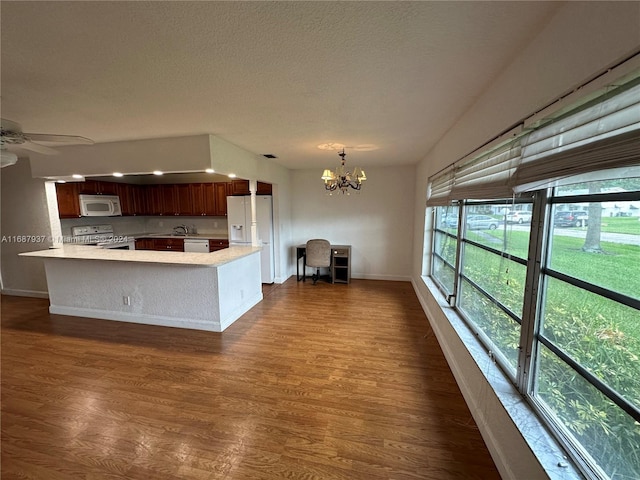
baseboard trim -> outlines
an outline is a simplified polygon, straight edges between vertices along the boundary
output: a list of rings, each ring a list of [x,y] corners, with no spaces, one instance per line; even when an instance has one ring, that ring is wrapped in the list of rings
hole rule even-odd
[[[239,306],[239,307],[230,313],[225,319],[221,319],[220,323],[221,325],[221,331],[223,331],[237,320],[243,315],[260,302],[263,298],[262,292],[258,293],[258,294],[248,301]]]
[[[359,273],[352,273],[351,278],[354,279],[377,280],[396,281],[405,281],[409,282],[413,280],[410,276],[394,275],[369,274]]]
[[[48,292],[44,291],[23,290],[19,289],[4,289],[1,291],[2,295],[17,296],[39,298],[49,298]]]
[[[134,313],[99,310],[85,308],[51,305],[49,308],[50,313],[54,314],[74,316],[116,321],[141,324],[160,326],[192,329],[216,332],[222,332],[221,327],[219,322],[197,320],[186,318],[180,318]]]

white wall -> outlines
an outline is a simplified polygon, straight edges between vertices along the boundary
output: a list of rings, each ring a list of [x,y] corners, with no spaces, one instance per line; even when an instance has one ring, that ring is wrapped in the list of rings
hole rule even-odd
[[[335,194],[328,196],[321,178],[321,170],[297,170],[293,172],[293,191],[292,219],[294,231],[289,255],[294,256],[294,246],[303,243],[312,238],[325,238],[333,244],[352,244],[351,273],[354,278],[409,280],[411,273],[411,254],[412,248],[414,181],[415,171],[414,165],[389,168],[366,168],[368,178],[359,194],[354,192],[349,195]]]
[[[414,203],[414,246],[412,254],[413,282],[421,302],[429,310],[429,320],[432,324],[456,378],[499,468],[503,478],[547,478],[536,459],[520,434],[508,417],[504,409],[421,277],[423,265],[423,247],[425,243],[425,203],[428,177],[480,146],[511,126],[545,106],[550,102],[592,78],[640,48],[640,5],[636,2],[567,2],[550,21],[546,27],[494,81],[488,89],[458,121],[418,165]],[[492,422],[486,422],[487,412],[491,412]]]
[[[47,296],[47,286],[42,259],[18,257],[21,252],[47,249],[50,244],[50,229],[45,190],[45,181],[32,178],[28,159],[21,157],[15,165],[3,168],[0,172],[1,186],[1,230],[2,241],[0,248],[2,283],[4,293],[16,295]],[[32,237],[25,242],[25,236]]]

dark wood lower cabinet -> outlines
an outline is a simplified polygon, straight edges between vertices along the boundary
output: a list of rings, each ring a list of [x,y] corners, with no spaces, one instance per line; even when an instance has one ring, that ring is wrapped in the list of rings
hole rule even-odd
[[[184,240],[181,238],[141,238],[136,240],[135,246],[136,250],[144,250],[167,251],[177,251],[184,252]]]
[[[209,251],[211,252],[221,250],[229,247],[229,243],[228,240],[209,239]]]
[[[135,250],[174,251],[184,251],[184,238],[140,238],[135,240]],[[224,249],[229,247],[229,242],[225,239],[209,239],[209,251],[212,252]]]

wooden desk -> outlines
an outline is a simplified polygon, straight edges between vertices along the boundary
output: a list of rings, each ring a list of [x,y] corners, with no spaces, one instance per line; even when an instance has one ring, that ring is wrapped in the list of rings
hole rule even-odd
[[[330,272],[332,283],[350,283],[351,273],[351,264],[350,259],[351,245],[331,245],[331,261]],[[297,281],[306,281],[306,244],[296,246],[296,273]],[[299,270],[300,262],[301,257],[303,260],[303,272],[301,277]]]

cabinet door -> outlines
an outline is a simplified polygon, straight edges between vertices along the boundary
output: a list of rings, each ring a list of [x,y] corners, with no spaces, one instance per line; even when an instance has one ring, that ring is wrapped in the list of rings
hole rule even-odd
[[[133,194],[133,189],[131,185],[127,184],[116,184],[116,194],[119,196],[120,200],[122,215],[125,216],[131,216],[136,214],[135,207],[135,200]]]
[[[184,251],[184,239],[168,238],[152,238],[154,248],[152,249],[159,251]]]
[[[98,194],[111,195],[118,195],[118,189],[121,184],[114,182],[96,181],[97,186],[98,190]]]
[[[144,187],[145,206],[146,206],[145,210],[147,215],[162,215],[163,207],[161,185],[149,185]]]
[[[94,195],[99,194],[100,186],[98,181],[92,180],[86,180],[78,184],[79,194],[87,194]]]
[[[161,211],[160,215],[177,215],[177,206],[176,191],[173,185],[160,185],[159,192],[160,190]]]
[[[272,195],[272,185],[268,183],[258,182],[257,181],[257,186],[256,193],[259,195]]]
[[[132,185],[132,195],[135,215],[149,215],[149,206],[148,197],[147,186],[141,185]]]
[[[220,216],[227,216],[227,182],[223,183],[217,183],[213,184],[214,193],[215,201],[215,207],[213,215]]]
[[[215,183],[205,183],[203,189],[204,215],[210,216],[214,216],[218,215],[218,206],[215,188]],[[225,193],[226,191],[226,185],[225,187]]]
[[[94,195],[98,194],[113,195],[118,195],[118,186],[121,184],[114,182],[107,182],[88,179],[83,182],[79,183],[79,194],[90,194]]]
[[[249,185],[249,180],[234,179],[231,183],[232,195],[250,195]]]
[[[154,250],[154,241],[153,239],[145,238],[135,239],[135,249],[138,250]]]
[[[193,209],[194,215],[205,215],[204,196],[204,183],[195,183],[190,185],[191,189],[191,194],[193,205]]]
[[[192,193],[193,193],[193,188],[191,184],[177,184],[172,186],[174,198],[174,214],[179,215],[192,216],[196,214],[194,210],[194,205]]]
[[[79,194],[79,183],[63,183],[65,184],[56,183],[56,192],[59,214],[59,218],[73,218],[80,217]]]
[[[209,242],[209,252],[218,251],[229,247],[229,243],[228,240],[210,239]]]
[[[196,184],[191,184],[192,188],[192,196],[194,205],[193,209],[195,215],[200,215],[213,216],[217,215],[216,211],[216,201],[214,185],[213,183],[200,183]]]

